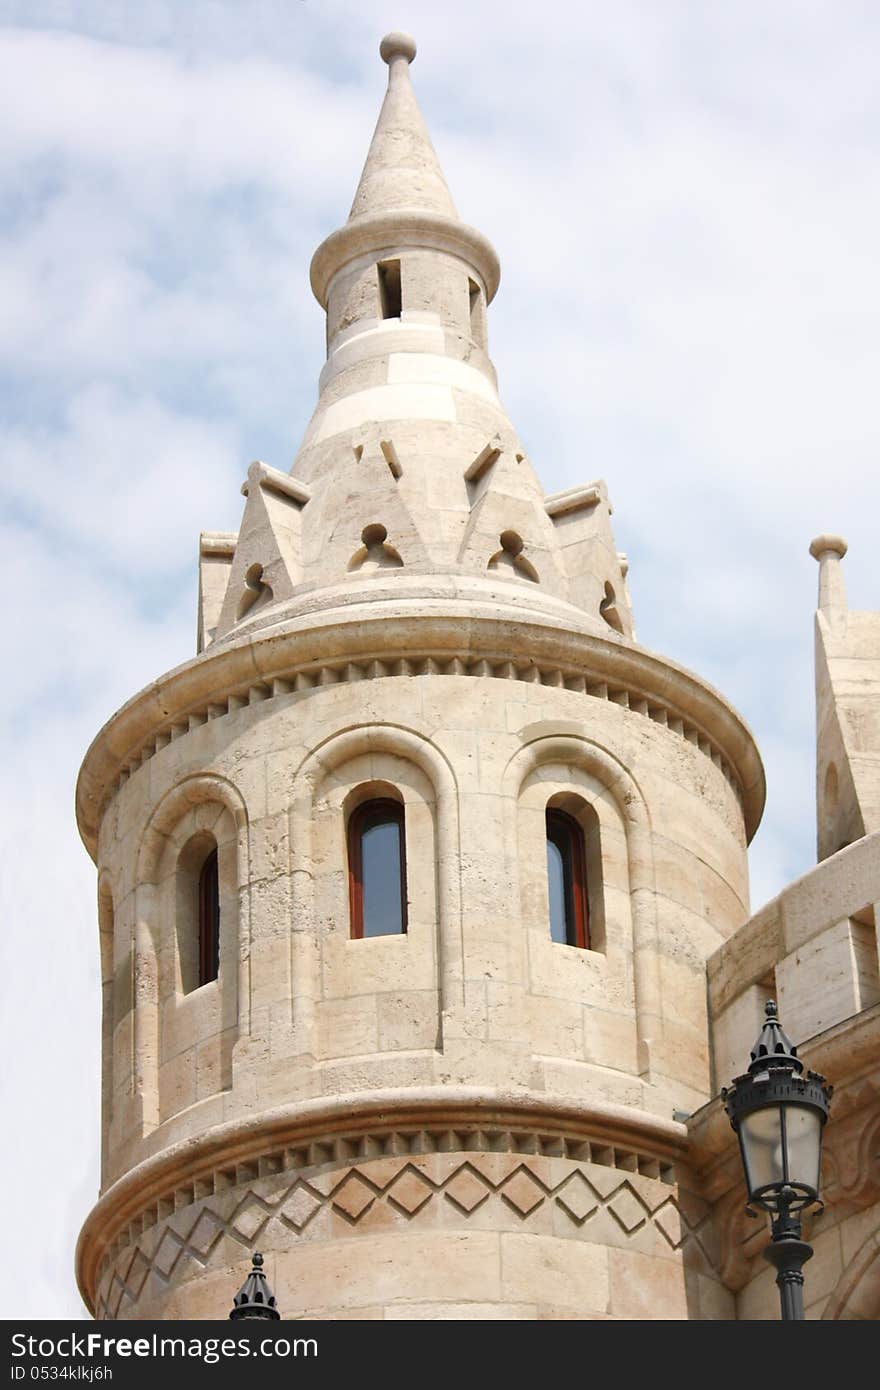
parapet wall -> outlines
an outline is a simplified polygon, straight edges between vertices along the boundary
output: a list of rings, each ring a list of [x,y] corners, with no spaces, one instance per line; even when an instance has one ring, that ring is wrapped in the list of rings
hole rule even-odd
[[[784,1024],[806,1066],[825,1075],[835,1088],[824,1137],[821,1194],[825,1206],[805,1216],[804,1234],[815,1250],[805,1275],[806,1318],[871,1320],[880,1316],[880,1084],[876,1061],[880,1044],[880,979],[876,925],[880,899],[880,833],[874,833],[837,852],[793,883],[720,946],[707,964],[715,1094],[746,1068],[767,997],[776,998]],[[689,1157],[702,1198],[711,1204],[719,1254],[715,1266],[724,1285],[735,1293],[735,1317],[741,1320],[776,1318],[778,1306],[773,1271],[761,1256],[770,1236],[766,1221],[749,1219],[738,1146],[719,1098],[689,1118]]]
[[[715,1087],[716,1091],[745,1069],[750,1049],[763,1019],[763,1002],[769,997],[776,998],[787,1032],[798,1045],[880,1002],[877,925],[880,904],[880,831],[839,851],[783,890],[719,948],[707,963]]]

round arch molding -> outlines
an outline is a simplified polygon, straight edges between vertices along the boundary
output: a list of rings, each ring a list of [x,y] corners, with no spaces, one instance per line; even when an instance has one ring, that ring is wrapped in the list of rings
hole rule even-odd
[[[311,829],[322,788],[347,764],[361,758],[387,756],[411,763],[423,776],[432,789],[436,814],[436,847],[439,911],[439,975],[441,1020],[445,1019],[463,997],[462,971],[461,890],[458,872],[459,832],[458,788],[451,763],[424,734],[401,725],[373,723],[353,727],[331,735],[305,757],[296,770],[290,813],[290,839],[292,847],[293,919],[291,976],[296,983],[293,996],[293,1027],[297,1047],[309,1051],[314,1045],[316,995],[313,884],[310,861]]]
[[[526,783],[542,766],[553,763],[567,764],[592,778],[606,790],[616,805],[626,836],[632,920],[634,989],[639,1073],[646,1081],[651,1079],[651,1039],[662,1031],[660,991],[657,969],[657,932],[655,902],[655,885],[650,817],[643,793],[629,771],[607,748],[577,733],[549,733],[537,735],[513,755],[504,772],[502,791],[511,805],[517,802]]]
[[[230,816],[234,829],[234,842],[238,953],[238,976],[235,982],[238,1037],[246,1037],[250,1029],[250,921],[241,898],[241,888],[249,879],[249,823],[245,801],[237,787],[224,776],[200,773],[178,782],[163,795],[152,810],[142,833],[136,864],[134,940],[134,1011],[133,1090],[140,1103],[142,1138],[153,1131],[162,1121],[159,1103],[159,935],[160,867],[176,828],[187,814],[212,803]]]

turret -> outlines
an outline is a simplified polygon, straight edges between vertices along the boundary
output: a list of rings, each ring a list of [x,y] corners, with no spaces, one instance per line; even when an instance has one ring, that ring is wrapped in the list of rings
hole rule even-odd
[[[78,1272],[87,1302],[103,1317],[218,1317],[259,1249],[282,1316],[640,1316],[645,1281],[662,1290],[656,1316],[684,1316],[701,1278],[718,1283],[695,1233],[702,1219],[685,1190],[687,1135],[680,1119],[710,1093],[704,959],[747,915],[746,844],[761,816],[764,776],[750,732],[717,691],[634,641],[624,559],[615,550],[606,485],[593,480],[548,498],[500,400],[487,350],[486,310],[498,286],[498,259],[483,236],[459,220],[411,90],[413,41],[395,34],[382,41],[389,86],[349,219],[315,253],[311,283],[327,315],[328,354],[315,411],[289,474],[259,461],[247,468],[240,532],[202,535],[198,656],[158,679],[116,714],[89,749],[77,787],[80,831],[100,870],[105,1019],[103,1192],[80,1237]]]

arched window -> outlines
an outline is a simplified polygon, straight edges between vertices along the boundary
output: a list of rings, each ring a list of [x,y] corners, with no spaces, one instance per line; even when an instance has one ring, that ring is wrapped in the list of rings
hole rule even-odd
[[[585,865],[584,835],[581,826],[572,816],[555,808],[548,808],[546,814],[547,858],[551,939],[555,942],[583,948],[589,948],[588,904]]]
[[[351,926],[351,937],[360,938],[405,933],[407,928],[407,896],[403,805],[389,798],[369,800],[356,807],[348,821],[348,850]]]
[[[220,910],[218,852],[216,846],[203,861],[198,882],[198,943],[199,949],[198,972],[198,987],[217,979],[219,971]]]

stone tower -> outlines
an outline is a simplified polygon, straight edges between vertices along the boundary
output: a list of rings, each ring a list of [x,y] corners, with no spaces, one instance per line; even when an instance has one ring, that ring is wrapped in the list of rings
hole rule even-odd
[[[80,1236],[77,1271],[86,1302],[101,1317],[223,1317],[258,1248],[283,1317],[732,1317],[733,1302],[713,1262],[707,1210],[689,1170],[686,1118],[711,1097],[705,962],[748,916],[746,847],[763,810],[763,771],[749,729],[718,693],[694,675],[639,646],[602,480],[547,497],[499,398],[487,341],[487,311],[499,285],[499,260],[485,237],[459,219],[410,85],[414,43],[399,33],[382,40],[389,85],[348,221],[316,250],[310,281],[327,318],[327,353],[317,406],[290,474],[251,464],[240,532],[201,536],[198,655],[133,698],[105,726],[88,752],[78,786],[79,829],[98,866],[103,1005],[103,1191]]]

